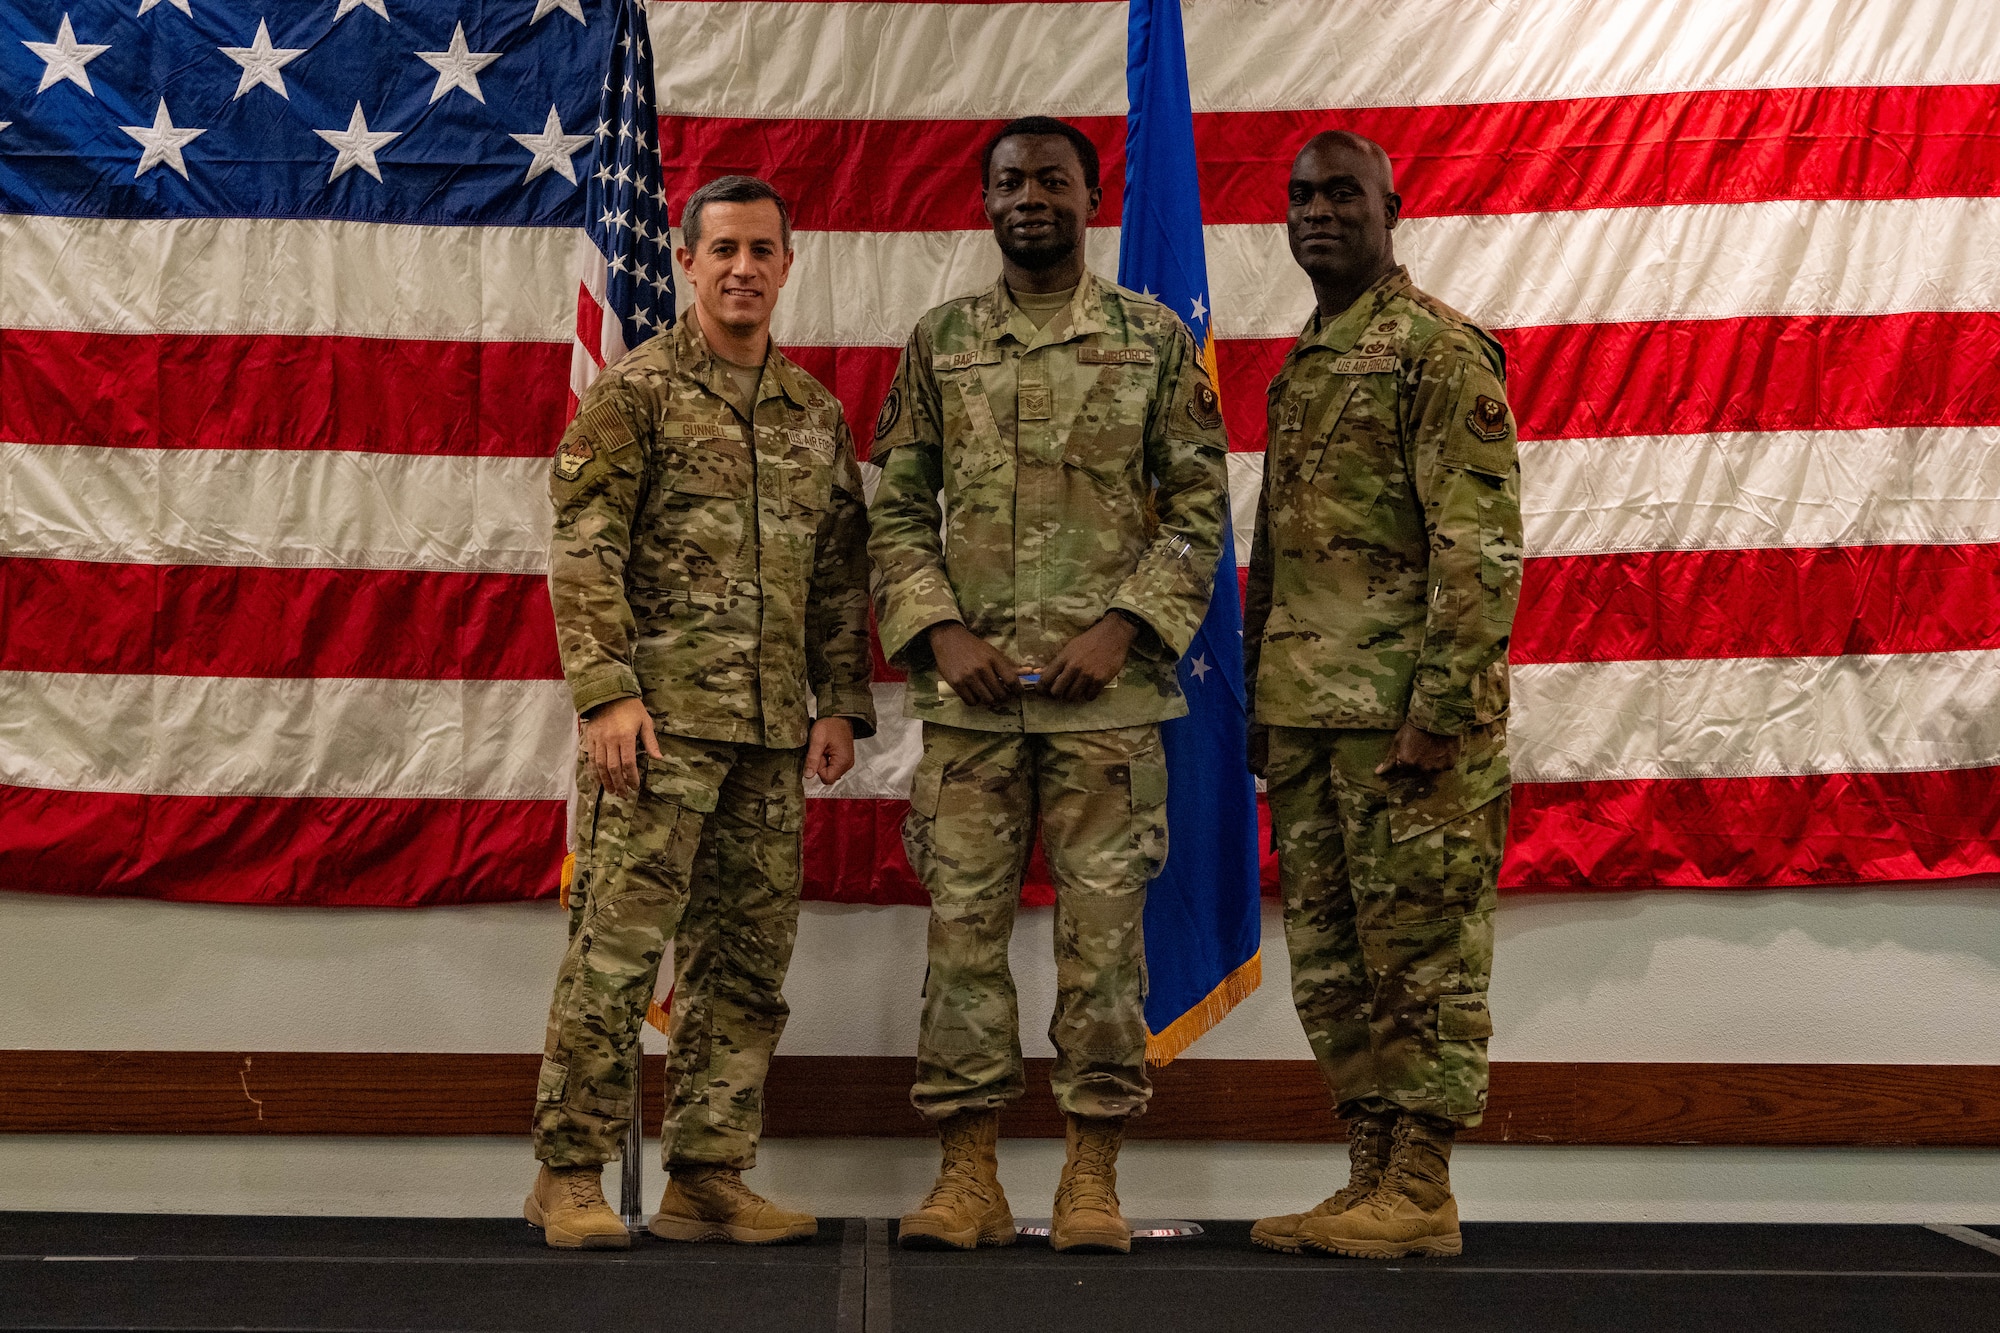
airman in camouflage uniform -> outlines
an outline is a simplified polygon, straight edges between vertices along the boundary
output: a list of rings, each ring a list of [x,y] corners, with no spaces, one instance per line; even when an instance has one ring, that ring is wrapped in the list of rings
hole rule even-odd
[[[1119,1128],[1148,1101],[1142,919],[1145,886],[1164,864],[1166,775],[1158,723],[1186,712],[1174,669],[1205,615],[1225,511],[1224,442],[1216,399],[1185,326],[1163,306],[1083,270],[1080,220],[1096,207],[1095,152],[1070,127],[1039,118],[1006,127],[989,150],[988,208],[1007,263],[1000,284],[929,311],[915,329],[879,419],[873,457],[884,469],[871,512],[876,607],[884,653],[909,669],[909,711],[925,723],[904,838],[911,862],[932,896],[928,979],[913,1104],[940,1127],[946,1165],[930,1197],[902,1223],[903,1243],[961,1247],[1012,1240],[1011,1217],[992,1171],[998,1109],[1025,1090],[1008,941],[1038,819],[1057,892],[1054,1092],[1072,1127],[1054,1234],[1058,1248],[1130,1248],[1112,1185]]]
[[[1415,288],[1388,248],[1397,212],[1386,156],[1367,140],[1328,134],[1308,143],[1293,171],[1290,225],[1294,254],[1312,277],[1321,303],[1269,388],[1267,452],[1245,613],[1246,678],[1255,684],[1254,764],[1266,779],[1279,857],[1295,1003],[1339,1112],[1351,1125],[1351,1183],[1313,1213],[1265,1219],[1253,1235],[1272,1249],[1309,1247],[1371,1257],[1459,1251],[1461,1241],[1445,1163],[1454,1129],[1478,1124],[1485,1104],[1495,890],[1508,814],[1506,649],[1521,576],[1519,473],[1500,345],[1465,317]]]
[[[666,948],[675,948],[668,1113],[661,1154],[674,1179],[653,1230],[672,1239],[774,1240],[812,1233],[814,1220],[754,1199],[736,1176],[755,1162],[765,1073],[789,1011],[780,993],[797,931],[808,731],[844,717],[858,736],[873,733],[866,595],[866,511],[853,443],[836,400],[772,345],[760,369],[733,374],[691,310],[674,328],[643,343],[594,381],[553,460],[552,591],[564,670],[580,715],[625,698],[643,700],[651,747],[631,791],[620,791],[587,756],[580,769],[574,828],[573,932],[552,1002],[534,1120],[535,1153],[547,1167],[528,1208],[554,1244],[627,1244],[592,1203],[564,1192],[618,1155],[631,1114],[639,1036]]]

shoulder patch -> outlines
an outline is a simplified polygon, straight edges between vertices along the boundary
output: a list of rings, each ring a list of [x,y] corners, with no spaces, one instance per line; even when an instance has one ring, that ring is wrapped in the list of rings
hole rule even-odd
[[[902,400],[900,388],[892,385],[883,402],[874,427],[874,437],[879,440],[892,429],[900,418],[902,410]]]
[[[609,401],[600,401],[584,412],[580,419],[581,431],[604,445],[609,452],[617,452],[634,443],[634,436],[627,421]]]
[[[1218,395],[1205,380],[1197,384],[1188,401],[1187,410],[1190,417],[1202,430],[1215,430],[1223,424]]]
[[[1352,355],[1339,357],[1331,362],[1329,369],[1332,374],[1355,375],[1392,372],[1397,369],[1397,357],[1391,353],[1370,355]]]
[[[554,468],[556,476],[565,481],[576,481],[583,469],[595,456],[594,451],[588,440],[580,437],[572,439],[566,438],[555,457]]]
[[[1077,348],[1077,361],[1082,364],[1152,364],[1157,360],[1153,349],[1146,347],[1107,348],[1084,346]]]
[[[1466,425],[1469,431],[1480,439],[1489,442],[1504,439],[1509,429],[1509,410],[1505,403],[1483,394],[1475,396],[1474,404],[1468,413]]]

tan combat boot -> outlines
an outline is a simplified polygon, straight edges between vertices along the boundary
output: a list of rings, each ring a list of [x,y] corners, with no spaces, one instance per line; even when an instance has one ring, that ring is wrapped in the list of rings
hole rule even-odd
[[[1399,1115],[1393,1132],[1390,1159],[1380,1184],[1369,1196],[1341,1215],[1309,1219],[1298,1227],[1297,1238],[1307,1248],[1354,1257],[1386,1259],[1411,1255],[1453,1256],[1463,1252],[1457,1205],[1451,1193],[1448,1164],[1455,1128],[1447,1122],[1408,1112]]]
[[[1337,1216],[1359,1203],[1377,1188],[1389,1160],[1394,1113],[1360,1112],[1347,1120],[1350,1178],[1345,1186],[1307,1213],[1266,1217],[1252,1226],[1251,1235],[1253,1242],[1269,1250],[1294,1254],[1303,1252],[1296,1232],[1308,1218]]]
[[[1017,1237],[1013,1216],[997,1175],[998,1111],[963,1111],[938,1123],[942,1163],[936,1183],[916,1210],[901,1218],[898,1240],[904,1248],[969,1250],[981,1245],[1004,1246],[1013,1244]]]
[[[664,1240],[690,1242],[723,1242],[751,1245],[773,1244],[810,1238],[817,1234],[818,1224],[816,1217],[776,1206],[744,1185],[739,1168],[715,1165],[673,1165],[659,1208],[647,1227],[652,1234]]]
[[[1051,1247],[1058,1251],[1130,1253],[1132,1231],[1120,1211],[1116,1188],[1116,1162],[1124,1126],[1123,1118],[1090,1118],[1071,1114],[1067,1117],[1066,1158],[1055,1199],[1050,1236]]]
[[[556,1248],[623,1249],[631,1246],[631,1235],[607,1201],[601,1187],[601,1166],[554,1168],[542,1165],[534,1186],[523,1207],[525,1219],[544,1230],[546,1244]]]

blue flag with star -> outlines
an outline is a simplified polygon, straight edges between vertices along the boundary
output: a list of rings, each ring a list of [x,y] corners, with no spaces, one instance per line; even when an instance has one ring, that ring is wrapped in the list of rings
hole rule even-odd
[[[1247,700],[1242,668],[1242,623],[1232,526],[1225,517],[1215,588],[1206,618],[1178,669],[1190,712],[1163,725],[1169,776],[1169,860],[1149,889],[1143,924],[1150,985],[1146,1008],[1149,1061],[1165,1064],[1216,1023],[1261,981],[1258,827],[1254,783],[1246,767]],[[1120,284],[1155,295],[1187,322],[1213,382],[1215,370],[1189,86],[1179,0],[1129,0],[1126,176],[1119,264]]]

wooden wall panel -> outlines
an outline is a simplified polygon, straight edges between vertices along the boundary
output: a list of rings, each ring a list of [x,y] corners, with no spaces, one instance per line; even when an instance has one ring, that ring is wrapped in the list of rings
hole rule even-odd
[[[133,1134],[514,1135],[526,1133],[539,1061],[533,1054],[94,1052],[0,1050],[0,1132]],[[1597,1063],[1502,1063],[1494,1067],[1492,1100],[1485,1122],[1467,1141],[1551,1144],[1845,1146],[2000,1146],[2000,1066]],[[1184,1059],[1157,1072],[1153,1108],[1132,1127],[1135,1137],[1214,1141],[1329,1142],[1339,1133],[1314,1066],[1304,1061]],[[774,1137],[919,1137],[929,1133],[906,1100],[914,1061],[905,1058],[780,1056],[768,1086],[767,1132]],[[1048,1060],[1030,1060],[1028,1097],[1005,1118],[1006,1133],[1025,1137],[1059,1136],[1062,1124],[1047,1088]],[[657,1128],[663,1061],[651,1056],[647,1068],[649,1127]]]

